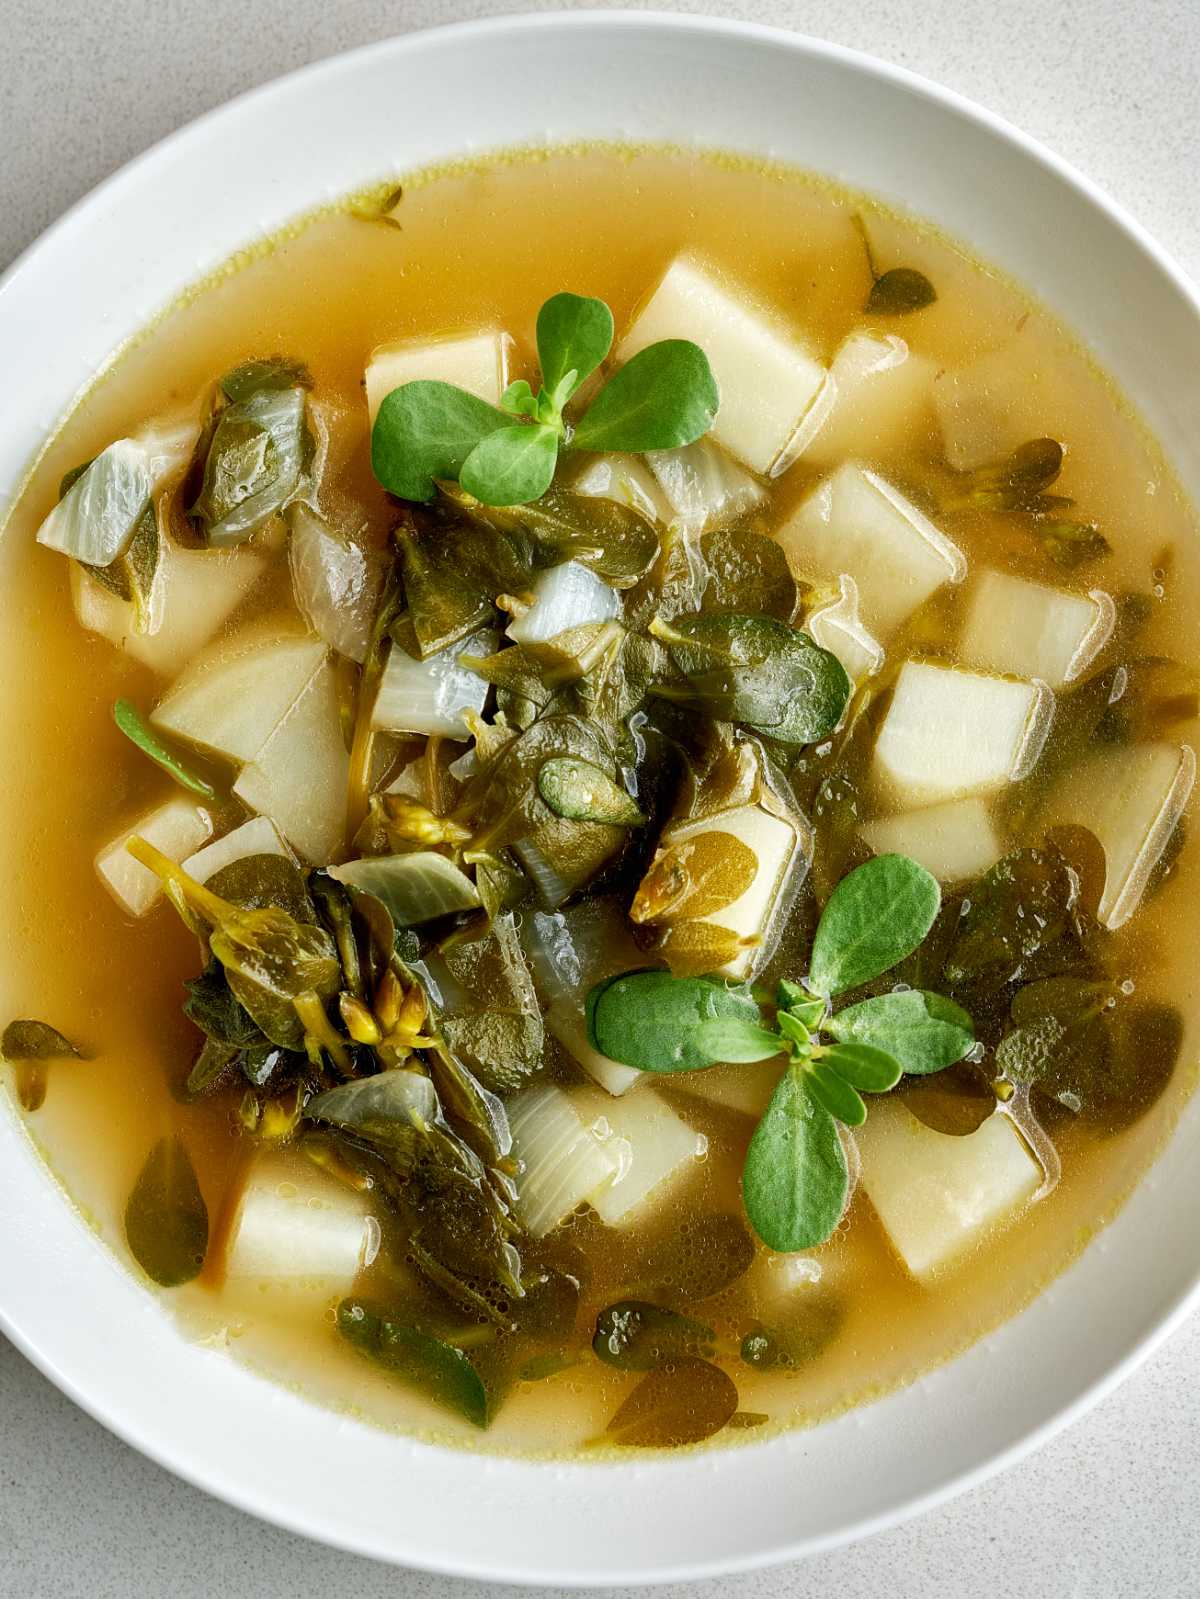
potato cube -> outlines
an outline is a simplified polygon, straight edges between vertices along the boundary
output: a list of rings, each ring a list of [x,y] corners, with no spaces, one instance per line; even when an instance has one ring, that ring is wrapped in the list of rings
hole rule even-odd
[[[95,857],[95,867],[104,884],[121,907],[137,918],[145,915],[161,896],[162,886],[158,877],[127,852],[126,845],[135,836],[143,837],[171,860],[179,862],[194,852],[212,835],[212,821],[208,812],[189,800],[173,799],[149,812],[107,844]]]
[[[1004,855],[1004,847],[984,800],[974,796],[874,820],[860,827],[860,837],[877,854],[893,853],[907,856],[926,868],[946,886],[969,881],[981,875]]]
[[[396,388],[414,380],[438,380],[462,388],[495,406],[508,384],[508,371],[512,340],[500,330],[490,329],[473,334],[437,339],[404,340],[374,349],[365,372],[365,387],[370,421],[373,425],[383,399]]]
[[[1042,680],[1056,690],[1079,677],[1107,642],[1116,619],[1112,598],[1098,589],[1082,596],[993,570],[981,572],[973,586],[959,642],[959,655],[965,664],[986,670]]]

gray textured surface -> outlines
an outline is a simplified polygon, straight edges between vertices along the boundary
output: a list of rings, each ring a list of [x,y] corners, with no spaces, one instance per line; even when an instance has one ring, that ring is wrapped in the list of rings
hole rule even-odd
[[[1076,1427],[1010,1473],[916,1523],[800,1566],[663,1593],[765,1599],[836,1593],[840,1599],[1131,1599],[1193,1595],[1200,1589],[1200,1509],[1193,1484],[1200,1430],[1200,1322],[1193,1321],[1133,1379]],[[95,182],[173,128],[250,86],[316,58],[413,27],[515,9],[515,0],[152,0],[0,0],[0,125],[4,132],[0,262],[6,261]],[[1110,189],[1194,273],[1200,273],[1200,215],[1194,99],[1200,56],[1200,12],[1194,0],[959,0],[952,5],[936,0],[749,0],[740,4],[679,6],[775,22],[875,53],[948,83],[1022,125]],[[390,1570],[319,1548],[221,1506],[135,1454],[73,1407],[0,1338],[0,1599],[111,1599],[146,1595],[193,1599],[236,1593],[242,1599],[312,1599],[334,1592],[427,1599],[475,1599],[476,1585]]]

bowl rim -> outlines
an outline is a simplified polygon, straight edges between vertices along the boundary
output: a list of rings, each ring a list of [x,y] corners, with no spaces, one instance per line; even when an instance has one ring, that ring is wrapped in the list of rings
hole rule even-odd
[[[696,13],[590,8],[503,15],[451,23],[385,37],[310,63],[241,92],[164,136],[85,193],[16,256],[0,276],[0,318],[5,314],[8,290],[39,268],[41,257],[104,210],[108,201],[203,140],[210,125],[282,89],[352,74],[361,60],[388,52],[399,62],[426,49],[461,42],[479,43],[503,35],[596,29],[635,34],[655,30],[756,42],[794,55],[830,61],[900,89],[981,128],[1076,191],[1159,270],[1200,321],[1200,290],[1172,256],[1125,207],[1077,168],[999,114],[921,74],[853,48],[778,26]],[[982,1484],[1035,1451],[1106,1397],[1168,1338],[1200,1302],[1200,1258],[1188,1282],[1171,1296],[1159,1318],[1131,1341],[1125,1353],[1009,1445],[967,1469],[952,1467],[936,1484],[825,1534],[807,1535],[755,1551],[653,1568],[617,1565],[582,1576],[570,1568],[533,1567],[430,1555],[398,1556],[385,1542],[305,1525],[285,1501],[254,1485],[214,1479],[188,1461],[186,1447],[162,1441],[100,1397],[91,1393],[15,1322],[0,1300],[0,1330],[30,1362],[88,1415],[155,1463],[227,1504],[302,1536],[345,1551],[446,1576],[539,1586],[657,1585],[762,1569],[845,1545],[907,1521]],[[33,462],[28,462],[16,488],[18,498]],[[78,401],[78,393],[70,398],[54,427]],[[481,156],[504,145],[481,147]],[[0,524],[10,507],[0,507]]]

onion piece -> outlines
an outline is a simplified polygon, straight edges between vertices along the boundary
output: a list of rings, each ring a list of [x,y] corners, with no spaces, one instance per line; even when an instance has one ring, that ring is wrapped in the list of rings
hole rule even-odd
[[[659,485],[670,511],[669,522],[679,530],[697,534],[722,527],[744,516],[764,501],[766,495],[755,478],[708,439],[704,438],[692,444],[671,450],[648,452],[645,459]]]
[[[581,1116],[601,1142],[628,1146],[628,1157],[618,1172],[589,1196],[589,1202],[608,1226],[626,1226],[642,1218],[649,1201],[659,1201],[707,1155],[708,1138],[682,1120],[647,1082],[635,1092],[616,1100],[602,1099],[594,1089],[579,1089],[571,1096]]]
[[[570,629],[590,624],[611,621],[621,613],[621,603],[616,591],[587,567],[576,561],[568,561],[539,573],[532,584],[533,604],[508,626],[506,635],[516,643],[524,645],[545,642]]]
[[[379,555],[354,539],[335,530],[309,505],[299,500],[288,507],[287,516],[290,531],[289,556],[294,596],[298,607],[311,629],[336,651],[361,665],[365,658],[384,573]]]
[[[90,565],[106,567],[123,554],[144,511],[150,503],[154,487],[149,452],[133,439],[121,439],[108,446],[83,472],[41,524],[36,541]]]
[[[496,634],[488,629],[461,643],[423,660],[416,660],[395,643],[391,647],[372,713],[372,724],[375,730],[435,735],[466,742],[470,736],[463,714],[467,710],[481,715],[490,689],[485,679],[459,662],[462,654],[485,657],[495,651]]]
[[[642,457],[628,454],[614,453],[594,457],[570,486],[573,492],[590,497],[609,499],[633,508],[651,522],[665,524],[670,520],[670,510],[657,481]]]
[[[446,857],[431,851],[416,851],[409,854],[367,857],[330,868],[330,874],[343,882],[372,894],[386,906],[398,927],[409,927],[449,914],[478,908],[481,903],[478,891],[468,877]]]
[[[508,1106],[513,1153],[522,1166],[517,1180],[518,1206],[524,1225],[534,1238],[543,1237],[620,1172],[627,1151],[618,1146],[608,1147],[592,1128],[586,1126],[570,1096],[556,1086],[539,1086],[521,1092]]]

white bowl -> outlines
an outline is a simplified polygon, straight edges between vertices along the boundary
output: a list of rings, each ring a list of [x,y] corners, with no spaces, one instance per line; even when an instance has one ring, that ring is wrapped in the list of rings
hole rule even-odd
[[[6,397],[0,440],[0,503],[14,493],[39,442],[112,351],[185,287],[238,249],[330,197],[434,160],[491,147],[600,137],[701,144],[763,154],[836,176],[935,220],[1028,286],[1080,332],[1156,433],[1189,493],[1200,499],[1200,305],[1182,275],[1136,225],[1080,176],[994,117],[909,74],[827,44],[745,24],[652,14],[576,13],[472,23],[370,47],[253,92],[172,137],[104,184],[37,243],[0,283],[0,362]],[[102,1249],[70,1207],[8,1110],[0,1112],[0,1325],[55,1383],[119,1435],[180,1475],[264,1518],[354,1551],[450,1573],[523,1582],[613,1584],[707,1576],[796,1556],[868,1533],[965,1488],[1027,1450],[1115,1384],[1186,1312],[1200,1276],[1200,1107],[1192,1104],[1166,1151],[1112,1226],[1026,1311],[964,1356],[902,1391],[821,1427],[744,1448],[620,1465],[551,1465],[493,1459],[417,1444],[326,1413],[215,1353],[187,1345],[158,1303]]]

